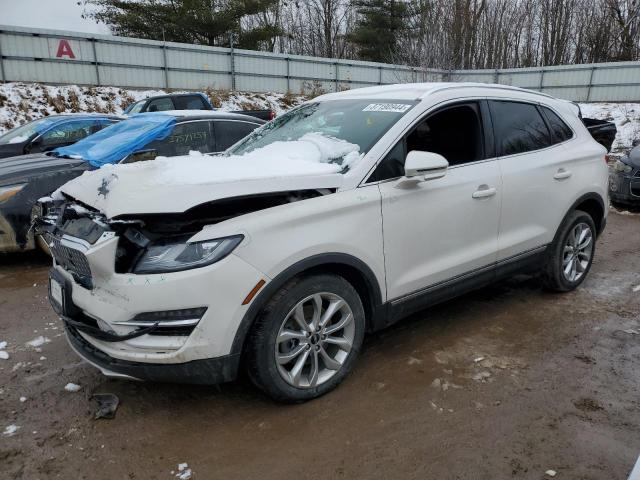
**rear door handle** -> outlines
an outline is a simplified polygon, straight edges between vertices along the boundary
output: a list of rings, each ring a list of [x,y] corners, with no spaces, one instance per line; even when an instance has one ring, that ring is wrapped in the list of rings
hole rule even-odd
[[[489,187],[489,186],[485,184],[486,185],[480,185],[476,191],[472,194],[472,198],[477,199],[479,199],[491,197],[495,195],[497,191],[495,187]]]
[[[568,178],[572,175],[571,171],[569,171],[563,168],[561,168],[555,173],[553,178],[557,180],[567,179]]]

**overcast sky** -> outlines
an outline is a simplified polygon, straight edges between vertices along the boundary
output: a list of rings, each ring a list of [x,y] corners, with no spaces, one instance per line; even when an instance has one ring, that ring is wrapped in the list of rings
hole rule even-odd
[[[78,6],[78,0],[0,0],[0,24],[8,25],[66,30],[90,33],[109,34],[108,28],[103,24],[96,24],[93,20],[81,18],[84,6]]]

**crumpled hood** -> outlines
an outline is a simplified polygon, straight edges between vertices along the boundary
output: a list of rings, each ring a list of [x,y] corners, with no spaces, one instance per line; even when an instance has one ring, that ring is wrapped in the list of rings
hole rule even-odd
[[[192,152],[190,156],[168,157],[159,157],[154,160],[120,165],[107,165],[97,170],[88,172],[62,186],[59,191],[102,212],[109,218],[125,215],[171,213],[179,213],[207,202],[227,198],[265,193],[307,189],[338,188],[342,185],[343,177],[339,172],[347,165],[359,160],[358,146],[336,139],[314,134],[307,134],[297,141],[277,142],[241,156],[210,156]],[[345,159],[341,164],[328,162],[339,158]]]

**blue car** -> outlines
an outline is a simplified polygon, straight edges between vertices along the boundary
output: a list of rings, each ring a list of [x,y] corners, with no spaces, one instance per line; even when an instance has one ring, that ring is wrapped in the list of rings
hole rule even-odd
[[[38,199],[50,194],[62,185],[86,171],[95,169],[107,164],[126,163],[153,159],[157,156],[172,156],[188,154],[191,150],[203,153],[221,152],[266,122],[255,118],[242,115],[212,111],[168,111],[164,112],[139,114],[108,127],[71,145],[57,148],[49,152],[25,155],[0,160],[0,252],[19,251],[32,249],[37,245],[31,229],[33,216],[40,213],[33,210]]]
[[[46,152],[59,147],[70,145],[111,125],[121,120],[121,117],[111,115],[89,114],[67,114],[65,115],[54,115],[38,119],[12,129],[0,136],[0,159],[25,154]]]

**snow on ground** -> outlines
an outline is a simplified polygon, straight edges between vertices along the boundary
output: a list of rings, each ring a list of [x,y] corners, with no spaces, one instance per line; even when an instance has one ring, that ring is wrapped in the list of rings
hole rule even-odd
[[[592,118],[615,122],[617,129],[616,139],[612,147],[612,153],[617,154],[626,154],[634,146],[640,144],[640,103],[582,103],[580,107],[584,118]]]
[[[166,94],[165,90],[139,90],[111,87],[87,87],[75,85],[58,86],[10,82],[0,85],[0,134],[11,128],[41,117],[59,113],[90,112],[121,114],[125,108],[136,101],[152,96]],[[280,114],[305,100],[303,96],[271,93],[256,93],[234,92],[207,89],[203,91],[208,96],[214,106],[224,111],[258,109],[270,109]],[[180,91],[173,91],[170,93],[180,93]]]
[[[28,345],[35,348],[40,347],[45,344],[50,342],[51,341],[48,337],[40,336],[26,343]]]
[[[79,385],[74,383],[69,382],[71,383],[66,384],[64,388],[65,391],[72,392],[77,392],[83,388]]]
[[[6,436],[12,436],[22,427],[12,424],[8,426],[7,426],[3,432],[3,435]]]

